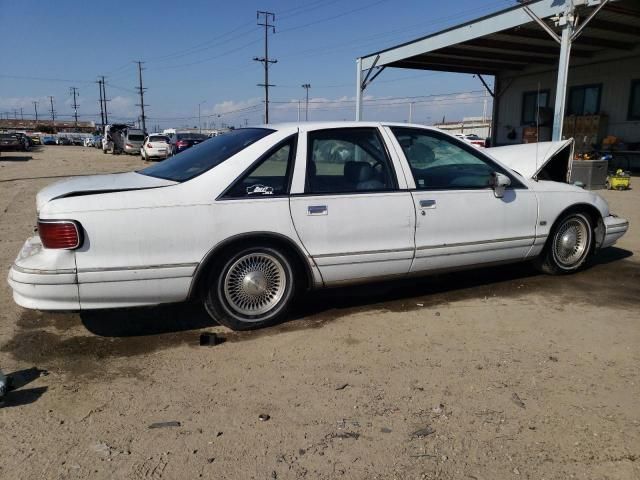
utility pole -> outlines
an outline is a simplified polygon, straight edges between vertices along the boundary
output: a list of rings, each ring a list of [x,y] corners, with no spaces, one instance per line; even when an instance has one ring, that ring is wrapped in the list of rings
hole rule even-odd
[[[207,102],[204,100],[198,104],[198,119],[199,133],[202,133],[201,122],[201,105]]]
[[[47,97],[50,99],[51,110],[50,110],[52,122],[52,129],[55,130],[55,113],[53,99],[55,98],[52,96]]]
[[[107,105],[108,99],[107,101],[106,91],[105,78],[106,77],[102,76],[101,77],[102,99],[104,103],[104,125],[108,124],[108,112]]]
[[[99,80],[96,82],[99,86],[99,100],[101,119],[101,125],[103,131],[104,129],[105,122],[103,105],[102,86],[102,80]]]
[[[23,108],[24,107],[20,107],[21,119],[21,121],[24,121]]]
[[[308,116],[309,96],[309,90],[312,86],[308,83],[304,84],[302,84],[302,89],[303,87],[306,91],[305,113],[305,121],[308,121]]]
[[[139,106],[141,107],[141,118],[143,134],[146,134],[146,119],[144,109],[145,106],[144,101],[144,92],[147,88],[143,88],[142,77],[142,64],[145,62],[137,61],[134,62],[138,64],[139,82],[139,86],[138,89],[140,97],[140,102]]]
[[[78,120],[77,105],[76,96],[80,96],[77,93],[77,87],[70,87],[70,93],[73,97],[73,104],[74,112],[75,124],[76,130],[78,127]]]
[[[410,102],[409,105],[409,118],[408,123],[413,123],[413,102]]]
[[[263,86],[265,90],[265,108],[264,119],[265,123],[269,124],[269,87],[274,85],[269,85],[269,64],[277,63],[277,59],[269,59],[268,50],[268,32],[269,28],[272,28],[272,33],[275,33],[275,26],[269,23],[270,18],[275,23],[275,13],[264,11],[257,11],[257,17],[258,21],[257,25],[264,27],[264,45],[265,49],[263,58],[255,57],[252,60],[264,63],[264,83],[256,86]],[[264,23],[260,23],[260,17],[262,14]]]
[[[38,102],[36,101],[32,101],[33,105],[34,105],[35,115],[35,120],[37,123],[38,119],[38,113],[37,108]]]

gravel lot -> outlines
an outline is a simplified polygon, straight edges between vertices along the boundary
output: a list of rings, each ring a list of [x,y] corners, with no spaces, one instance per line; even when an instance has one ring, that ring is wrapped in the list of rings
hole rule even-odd
[[[613,211],[630,219],[632,228],[617,246],[601,253],[590,269],[569,277],[549,277],[536,274],[526,264],[317,293],[304,298],[289,322],[264,331],[236,334],[212,324],[197,304],[96,313],[57,314],[26,311],[14,305],[7,282],[0,282],[0,366],[6,373],[21,371],[17,386],[0,410],[0,478],[170,479],[174,478],[309,479],[504,479],[640,479],[640,179],[633,178],[637,190],[604,193]],[[25,154],[2,153],[0,162],[0,263],[7,269],[35,224],[35,192],[60,176],[132,170],[144,165],[139,157],[105,155],[93,148],[50,146]],[[218,346],[198,346],[202,331],[222,333],[228,341]],[[174,421],[180,425],[149,428],[152,423]]]

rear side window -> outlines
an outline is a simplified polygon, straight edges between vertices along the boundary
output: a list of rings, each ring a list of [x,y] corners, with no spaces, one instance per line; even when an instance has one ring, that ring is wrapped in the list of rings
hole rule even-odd
[[[314,131],[308,133],[308,153],[305,192],[310,193],[349,193],[370,192],[395,190],[397,187],[391,163],[377,128],[345,128]]]
[[[247,198],[281,196],[289,194],[290,181],[295,153],[296,135],[282,142],[268,152],[253,166],[224,194],[224,198]]]
[[[247,128],[234,130],[224,135],[212,138],[180,153],[162,162],[139,171],[138,173],[154,177],[181,182],[191,179],[207,171],[228,159],[259,140],[274,132],[272,129],[260,128]]]

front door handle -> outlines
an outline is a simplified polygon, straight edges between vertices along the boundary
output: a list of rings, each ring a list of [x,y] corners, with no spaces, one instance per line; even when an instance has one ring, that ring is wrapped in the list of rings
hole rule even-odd
[[[308,215],[327,215],[328,213],[328,209],[326,205],[310,205],[312,206],[308,206]]]
[[[430,200],[420,200],[420,207],[426,209],[432,209],[436,208],[436,200],[428,199]]]

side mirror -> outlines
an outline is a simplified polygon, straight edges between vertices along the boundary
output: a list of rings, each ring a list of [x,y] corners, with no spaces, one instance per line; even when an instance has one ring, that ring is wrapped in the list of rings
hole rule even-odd
[[[509,177],[503,174],[497,172],[493,172],[491,176],[491,187],[493,188],[495,197],[498,198],[503,198],[505,190],[511,183],[511,181]]]

